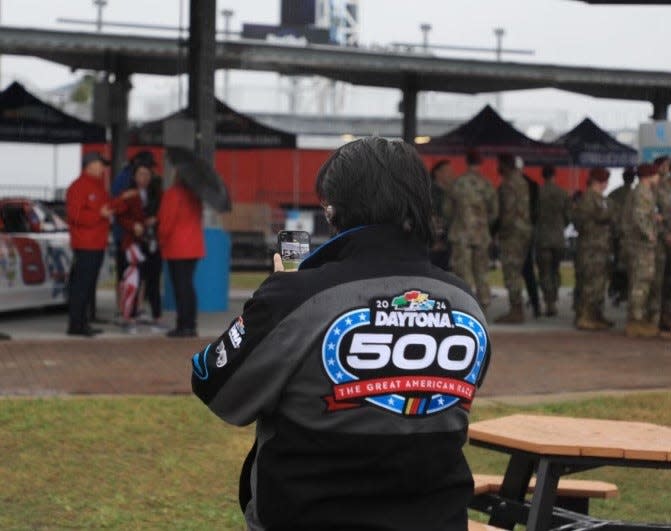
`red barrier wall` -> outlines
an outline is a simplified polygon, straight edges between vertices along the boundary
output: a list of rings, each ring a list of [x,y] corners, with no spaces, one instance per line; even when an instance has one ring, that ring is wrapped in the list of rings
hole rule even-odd
[[[227,186],[233,202],[252,203],[266,203],[273,207],[297,205],[304,206],[317,206],[318,202],[314,189],[316,175],[321,165],[330,155],[331,150],[279,149],[252,149],[250,150],[218,150],[215,155],[215,166]],[[558,167],[556,180],[559,185],[570,192],[584,189],[588,171],[582,168]],[[457,175],[466,170],[465,157],[427,155],[422,158],[429,169],[439,160],[446,158],[450,160]],[[128,159],[141,150],[151,150],[158,162],[157,173],[163,173],[163,147],[139,147],[135,146],[128,149]],[[497,173],[497,159],[488,158],[483,161],[482,173],[498,186],[500,179]],[[111,154],[110,145],[90,144],[82,146],[83,153],[95,150],[102,151],[108,158]],[[525,173],[541,183],[541,167],[526,167]]]

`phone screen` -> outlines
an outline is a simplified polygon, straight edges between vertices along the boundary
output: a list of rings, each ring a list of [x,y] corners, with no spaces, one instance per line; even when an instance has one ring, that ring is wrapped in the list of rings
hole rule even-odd
[[[297,269],[302,261],[310,252],[310,235],[305,231],[281,231],[278,235],[278,248],[285,270],[293,270]]]

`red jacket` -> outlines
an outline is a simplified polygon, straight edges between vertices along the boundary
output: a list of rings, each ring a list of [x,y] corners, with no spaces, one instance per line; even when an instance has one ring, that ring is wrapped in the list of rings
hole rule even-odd
[[[138,196],[127,198],[124,202],[125,207],[121,213],[116,217],[117,221],[122,228],[122,235],[121,248],[125,251],[133,242],[139,242],[141,238],[136,237],[134,230],[135,223],[139,223],[144,226],[145,217],[142,204],[142,199]]]
[[[169,260],[190,259],[202,258],[205,254],[205,249],[202,222],[202,203],[192,192],[180,185],[172,185],[163,195],[158,214],[158,234],[159,246],[162,257]]]
[[[123,210],[123,204],[118,201],[111,201],[103,179],[83,173],[67,189],[66,200],[67,219],[70,233],[70,244],[73,249],[96,250],[103,250],[107,247],[110,223],[109,219],[102,216],[100,212],[103,206],[107,204],[114,210]]]

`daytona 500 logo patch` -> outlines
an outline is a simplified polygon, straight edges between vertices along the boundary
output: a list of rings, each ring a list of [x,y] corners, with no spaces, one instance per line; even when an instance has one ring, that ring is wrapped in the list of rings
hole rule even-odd
[[[328,412],[369,405],[407,416],[431,415],[445,410],[461,401],[468,408],[473,398],[480,371],[484,365],[487,348],[487,336],[483,325],[472,316],[460,311],[451,311],[447,301],[431,299],[429,294],[414,289],[390,298],[373,299],[369,307],[350,310],[336,318],[327,331],[322,344],[322,364],[332,384],[332,394],[325,397]]]

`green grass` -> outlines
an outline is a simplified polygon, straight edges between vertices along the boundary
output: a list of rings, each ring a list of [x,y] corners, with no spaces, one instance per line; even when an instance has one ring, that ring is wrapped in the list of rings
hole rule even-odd
[[[231,272],[229,282],[232,289],[247,289],[256,290],[260,285],[270,274],[266,272]]]
[[[267,278],[268,273],[260,272],[232,272],[230,275],[230,287],[236,289],[257,289],[260,284]],[[574,275],[574,269],[572,264],[566,263],[561,266],[560,275],[561,273],[562,286],[573,287],[575,282]],[[489,282],[492,287],[503,287],[503,280],[501,268],[499,267],[489,272],[488,277]]]
[[[237,428],[225,425],[193,397],[126,397],[122,398],[82,398],[4,399],[0,401],[0,529],[125,529],[243,530],[244,524],[237,502],[238,475],[242,460],[253,439],[253,428]],[[671,523],[671,472],[606,468],[592,471],[581,476],[616,482],[622,494],[616,500],[592,501],[592,512],[601,516]],[[671,426],[671,392],[522,407],[491,405],[473,407],[473,421],[523,411],[550,414],[647,421]],[[466,450],[473,471],[484,473],[503,473],[505,456],[468,446]]]
[[[561,286],[573,288],[575,284],[575,277],[573,263],[563,263],[560,268]],[[488,276],[488,280],[491,287],[504,287],[502,270],[501,270],[500,266],[495,269],[489,271]]]

